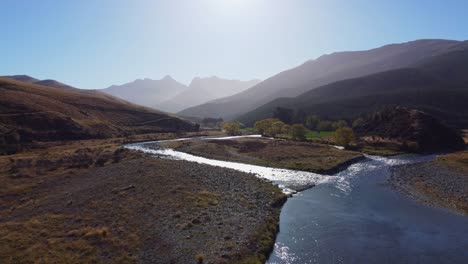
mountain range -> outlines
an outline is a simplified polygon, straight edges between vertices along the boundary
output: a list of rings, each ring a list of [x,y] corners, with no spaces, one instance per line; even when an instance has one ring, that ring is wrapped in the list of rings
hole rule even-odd
[[[380,72],[357,78],[353,78],[332,83],[316,88],[292,98],[278,98],[238,117],[241,122],[250,125],[261,119],[273,116],[275,111],[279,107],[289,108],[307,114],[315,114],[327,119],[351,119],[379,109],[385,105],[397,105],[419,109],[429,113],[456,127],[468,127],[468,41],[448,44],[443,48],[424,56],[409,66],[397,69]],[[430,41],[434,43],[451,43],[446,41]],[[420,41],[412,44],[424,43]]]
[[[459,41],[447,40],[418,40],[400,44],[391,44],[379,48],[363,51],[353,51],[339,52],[328,55],[324,55],[314,60],[310,60],[295,68],[280,73],[242,92],[229,97],[222,98],[184,110],[178,113],[186,116],[205,117],[222,117],[226,119],[234,119],[267,103],[278,98],[299,96],[303,93],[328,84],[343,80],[360,77],[380,72],[409,67],[437,55],[442,54],[460,43]]]
[[[177,112],[187,108],[219,98],[232,95],[243,91],[251,87],[260,82],[259,80],[243,81],[222,79],[215,76],[206,78],[194,78],[188,87],[169,76],[167,76],[160,80],[141,79],[122,85],[114,85],[101,91],[134,103],[168,112]]]

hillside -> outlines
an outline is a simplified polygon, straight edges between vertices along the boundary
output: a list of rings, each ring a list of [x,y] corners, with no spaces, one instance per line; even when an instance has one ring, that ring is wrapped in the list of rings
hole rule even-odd
[[[363,77],[337,82],[317,88],[293,98],[279,98],[264,105],[240,117],[241,121],[247,124],[251,124],[257,120],[272,116],[275,109],[279,106],[303,111],[308,114],[313,113],[331,119],[347,118],[351,119],[363,114],[374,111],[385,105],[399,105],[422,110],[444,120],[454,126],[461,127],[468,127],[468,91],[468,77],[466,73],[468,69],[468,42],[461,42],[445,53],[425,59],[412,68],[406,68],[378,73]]]
[[[465,144],[461,136],[455,130],[450,128],[432,116],[417,110],[400,107],[388,109],[373,113],[365,117],[359,125],[355,127],[356,133],[362,137],[375,138],[380,138],[388,140],[395,140],[403,143],[407,150],[415,152],[435,152],[451,150],[461,150],[465,149]]]
[[[78,89],[76,88],[57,81],[48,79],[46,80],[40,80],[30,76],[26,75],[12,75],[10,76],[0,76],[0,78],[6,78],[18,81],[20,81],[35,84],[45,86],[63,89]]]
[[[139,79],[132,82],[121,85],[114,85],[108,88],[100,90],[101,91],[139,105],[143,105],[149,107],[153,107],[169,99],[187,89],[187,86],[176,81],[169,76],[165,76],[163,79],[159,80],[143,79]]]
[[[234,118],[254,109],[259,106],[280,97],[293,97],[318,87],[335,82],[347,79],[360,77],[375,73],[411,66],[435,55],[443,53],[459,43],[458,41],[444,40],[419,40],[406,43],[386,45],[382,47],[365,51],[359,51],[339,52],[319,57],[315,60],[311,60],[295,68],[280,73],[243,92],[229,97],[223,98],[201,105],[186,109],[180,112],[181,115],[201,117],[213,117]]]
[[[189,131],[197,129],[192,124],[156,111],[94,92],[84,93],[78,91],[58,89],[4,78],[0,78],[0,152],[8,147],[14,148],[19,143],[23,144],[38,141],[70,140],[77,139],[102,138],[142,133],[176,131],[184,130]]]
[[[223,79],[213,76],[214,77],[202,78],[194,78],[187,89],[182,91],[178,94],[166,101],[156,105],[155,108],[174,113],[178,112],[189,107],[195,106],[212,100],[232,95],[243,91],[255,85],[261,81],[257,80],[245,81]]]

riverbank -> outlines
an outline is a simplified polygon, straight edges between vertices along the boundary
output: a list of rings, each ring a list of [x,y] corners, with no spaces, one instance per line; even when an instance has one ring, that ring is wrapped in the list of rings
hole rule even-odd
[[[271,250],[278,227],[280,209],[286,198],[279,188],[250,174],[228,169],[182,161],[156,159],[141,153],[120,148],[123,139],[68,142],[62,145],[56,144],[20,154],[0,157],[0,254],[0,263],[33,262],[37,261],[63,263],[93,262],[118,263],[197,263],[197,258],[205,263],[262,263]],[[172,138],[174,135],[165,135],[160,138]]]
[[[341,150],[329,145],[314,143],[262,138],[211,139],[197,139],[182,141],[173,141],[158,143],[165,147],[171,148],[176,150],[182,152],[211,159],[236,162],[262,166],[311,172],[323,174],[333,174],[345,169],[350,165],[365,158],[361,153],[351,151]]]
[[[393,168],[390,180],[391,184],[399,190],[431,205],[440,206],[445,207],[463,214],[468,215],[468,151],[464,151],[440,156],[435,161],[399,166]]]

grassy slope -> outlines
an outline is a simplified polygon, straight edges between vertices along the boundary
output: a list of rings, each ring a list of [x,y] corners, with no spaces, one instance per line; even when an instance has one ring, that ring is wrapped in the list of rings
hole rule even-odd
[[[7,79],[0,78],[0,132],[4,138],[0,137],[0,143],[23,143],[35,140],[43,141],[108,137],[144,133],[189,130],[193,129],[192,125],[179,119],[151,109],[135,105],[94,91],[86,92],[53,88]]]

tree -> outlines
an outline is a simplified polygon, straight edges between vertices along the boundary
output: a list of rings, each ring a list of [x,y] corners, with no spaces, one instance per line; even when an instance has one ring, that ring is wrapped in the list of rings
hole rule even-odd
[[[365,120],[361,117],[353,121],[352,126],[354,128],[362,126],[365,122]]]
[[[332,126],[333,130],[336,130],[343,127],[348,127],[348,123],[344,120],[338,120],[340,121],[333,122]]]
[[[256,122],[254,128],[255,126],[256,131],[262,135],[263,136],[268,135],[266,136],[271,136],[272,131],[272,127],[273,123],[278,122],[279,120],[275,118],[270,118],[266,119],[259,121]]]
[[[282,131],[282,129],[285,124],[281,121],[276,121],[271,124],[270,132],[269,135],[273,137],[276,137],[276,135],[281,133]]]
[[[278,119],[283,122],[287,124],[291,124],[293,120],[294,116],[294,112],[292,109],[280,107],[277,107],[274,112],[273,114],[274,118]]]
[[[284,134],[290,134],[290,132],[291,126],[287,124],[283,125],[281,133]]]
[[[333,130],[332,126],[332,122],[330,121],[320,121],[317,126],[317,131],[321,132],[322,131],[331,131]]]
[[[354,141],[355,137],[354,131],[351,128],[347,127],[341,127],[343,128],[338,128],[335,133],[335,138],[336,144],[337,144],[346,148],[347,148],[352,141]]]
[[[232,135],[237,135],[239,133],[241,126],[240,122],[236,121],[231,121],[233,122],[227,122],[223,123],[223,128],[226,132],[227,134]]]
[[[293,122],[295,123],[299,123],[301,124],[305,123],[307,113],[306,115],[306,112],[302,109],[298,109],[295,114],[294,117]]]
[[[291,126],[290,133],[292,139],[300,141],[305,140],[305,135],[306,131],[305,127],[301,124],[295,124]]]
[[[320,122],[320,118],[316,115],[310,115],[306,117],[306,127],[311,130],[316,130],[317,128],[318,123]]]

